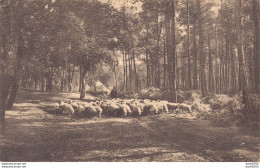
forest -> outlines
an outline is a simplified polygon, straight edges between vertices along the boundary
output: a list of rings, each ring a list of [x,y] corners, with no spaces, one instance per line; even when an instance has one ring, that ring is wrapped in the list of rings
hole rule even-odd
[[[158,100],[165,100],[172,103],[182,103],[196,93],[200,100],[204,102],[211,101],[212,97],[223,96],[237,98],[243,107],[239,115],[247,116],[246,120],[259,120],[260,104],[260,34],[259,30],[260,12],[260,0],[117,0],[0,0],[0,119],[1,127],[4,127],[6,112],[13,109],[20,91],[24,90],[37,91],[43,95],[57,93],[78,93],[77,99],[83,101],[88,95],[88,89],[94,87],[96,82],[99,81],[110,90],[116,89],[118,98],[144,98]],[[199,111],[203,106],[197,105]]]

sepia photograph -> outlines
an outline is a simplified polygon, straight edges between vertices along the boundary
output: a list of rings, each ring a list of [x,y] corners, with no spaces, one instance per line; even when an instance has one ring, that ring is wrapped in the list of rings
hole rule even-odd
[[[0,158],[1,168],[26,168],[26,162],[85,162],[97,162],[101,164],[107,162],[143,162],[198,163],[243,162],[242,167],[249,168],[259,168],[260,154],[260,0],[254,0],[0,0]]]

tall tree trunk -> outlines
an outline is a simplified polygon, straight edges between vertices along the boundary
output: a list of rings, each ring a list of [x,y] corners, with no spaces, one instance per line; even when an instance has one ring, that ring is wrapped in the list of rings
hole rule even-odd
[[[197,90],[198,88],[198,82],[197,67],[197,49],[196,34],[196,19],[193,23],[193,89]]]
[[[175,36],[175,2],[174,0],[170,0],[168,8],[168,20],[169,18],[168,33],[169,33],[167,37],[168,37],[167,43],[168,43],[167,47],[168,63],[168,69],[169,83],[171,94],[171,98],[173,102],[176,102],[175,82],[175,53],[176,49]]]
[[[139,82],[136,68],[135,54],[135,52],[133,49],[133,56],[132,54],[134,68],[135,79],[136,91],[139,92]]]
[[[209,86],[208,89],[209,87],[209,92],[212,93],[213,91],[213,67],[212,62],[211,49],[210,40],[210,36],[208,33],[208,48],[209,52],[208,50],[209,54],[209,60],[208,58],[209,66],[209,83],[208,81]]]
[[[6,108],[7,110],[11,110],[15,101],[16,96],[20,85],[22,80],[23,68],[24,51],[23,50],[24,44],[24,40],[22,34],[24,26],[24,17],[22,13],[20,13],[19,16],[17,16],[18,21],[17,26],[17,48],[17,53],[15,62],[15,70],[14,77],[12,81],[11,87],[12,89],[9,96],[7,101]],[[23,9],[24,1],[22,0],[20,0],[18,3],[17,7],[20,9]],[[20,16],[21,15],[23,16]]]
[[[187,44],[188,46],[187,47],[188,63],[188,70],[187,68],[188,73],[187,78],[188,76],[187,84],[187,88],[190,89],[192,88],[191,73],[191,65],[190,50],[190,27],[189,23],[190,25],[189,20],[190,15],[189,12],[189,0],[187,0],[187,6],[186,4],[187,8],[187,33],[188,31],[187,35],[188,39],[187,37],[188,41],[187,39],[188,44]]]
[[[150,70],[151,72],[150,67],[150,62],[148,50],[148,26],[146,29],[146,52],[145,50],[146,57],[146,61],[147,75],[147,87],[150,87]]]
[[[224,80],[225,90],[224,92],[226,95],[229,89],[229,81],[228,76],[229,72],[228,74],[229,70],[229,32],[227,27],[226,32],[225,40],[226,42],[226,47],[225,52],[226,50],[225,55],[225,62],[224,67],[225,65],[225,71],[224,76],[225,76]]]
[[[81,85],[80,98],[80,100],[83,100],[85,98],[86,92],[86,87],[85,89],[86,83],[86,74],[87,72],[86,67],[82,66],[82,77],[80,85]]]
[[[157,39],[157,45],[156,47],[157,51],[157,55],[156,59],[157,63],[157,80],[156,82],[157,88],[160,88],[161,81],[160,78],[161,75],[160,70],[160,35],[159,20],[159,14],[158,7],[156,7],[156,12],[157,16],[156,19]]]
[[[185,90],[186,89],[185,84],[185,78],[186,80],[185,73],[186,75],[185,70],[185,59],[183,54],[181,57],[181,86],[182,90]]]
[[[75,69],[74,65],[72,68],[71,65],[69,62],[68,76],[68,89],[70,93],[72,90],[72,86],[73,78]]]
[[[16,96],[19,88],[19,83],[18,85],[17,81],[13,81],[13,84],[12,82],[11,88],[12,88],[9,96],[7,102],[6,106],[6,110],[11,110],[15,101]]]
[[[252,0],[253,10],[254,29],[255,41],[254,45],[255,45],[255,76],[255,80],[256,94],[257,92],[260,96],[260,39],[259,22],[260,17],[259,14],[259,1],[257,0]]]
[[[4,28],[8,29],[12,28],[8,34],[13,41],[12,46],[14,50],[13,50],[16,56],[15,61],[14,59],[12,63],[6,62],[11,66],[7,68],[13,68],[14,74],[6,74],[10,72],[6,73],[4,67],[2,68],[5,62],[4,62],[7,57],[7,45],[6,47],[7,38],[3,40],[1,45],[0,52],[1,63],[0,72],[0,124],[1,130],[4,126],[5,112],[6,109],[11,109],[13,105],[16,96],[21,80],[22,64],[24,57],[22,47],[23,49],[23,39],[21,34],[24,26],[24,19],[23,10],[24,1],[22,0],[18,1],[17,6],[15,6],[15,0],[11,0],[7,2],[9,6],[8,6],[10,10],[6,10],[4,9],[2,14],[6,15],[8,16],[8,20],[10,24],[10,27],[6,27]],[[18,14],[15,8],[19,8],[21,10]],[[2,6],[5,2],[4,1],[0,3]],[[0,36],[2,39],[2,33]]]
[[[37,90],[38,80],[35,76],[34,79],[34,89]]]
[[[61,76],[61,85],[60,90],[63,91],[64,91],[64,80],[65,76],[64,73],[64,69],[62,69]]]
[[[167,81],[166,83],[167,71],[166,57],[166,40],[164,37],[164,43],[163,47],[164,51],[163,49],[164,63],[164,88],[165,90],[166,86]]]
[[[200,81],[201,87],[202,97],[205,97],[207,94],[206,77],[205,69],[205,65],[204,48],[204,42],[203,31],[202,18],[201,5],[200,0],[196,0],[197,13],[198,19],[198,24],[199,40],[199,50],[200,66]]]
[[[241,26],[241,0],[236,0],[236,22],[237,40],[237,48],[239,63],[239,91],[242,91],[245,107],[249,112],[252,112],[252,108],[249,96],[249,94],[247,90],[245,75],[244,66],[244,62],[242,52],[242,42],[241,33],[242,35]]]
[[[81,92],[81,91],[82,87],[81,89],[82,84],[81,86],[82,80],[82,65],[80,65],[79,68],[80,75],[79,80],[79,92]]]
[[[215,62],[215,90],[218,95],[219,92],[219,79],[220,81],[219,76],[219,68],[218,64],[219,50],[218,41],[217,26],[215,28],[215,43],[216,47],[215,45],[216,49]]]
[[[44,87],[45,79],[43,72],[41,70],[41,90],[43,93],[45,86]]]
[[[132,91],[132,60],[131,55],[128,50],[128,58],[129,72],[129,90]]]
[[[235,69],[236,65],[236,62],[233,50],[233,47],[231,43],[230,49],[231,53],[230,51],[231,55],[231,68],[232,72],[231,79],[231,85],[233,88],[232,94],[233,92],[233,94],[237,92],[237,87],[236,89],[237,84],[236,79],[237,78],[236,75],[236,67]]]
[[[1,85],[0,90],[0,129],[4,128],[4,122],[5,116],[6,106],[8,99],[8,95],[9,95],[12,82],[12,77],[10,75],[6,74],[5,74],[1,72],[0,75],[0,87]]]
[[[126,91],[126,75],[125,62],[125,54],[124,50],[122,51],[123,55],[123,68],[124,76],[123,87],[123,91]]]
[[[129,88],[128,87],[128,70],[129,72],[127,64],[128,56],[127,58],[128,54],[126,50],[125,55],[125,69],[126,75],[125,73],[126,77],[126,79],[125,83],[126,85],[125,86],[127,92]]]

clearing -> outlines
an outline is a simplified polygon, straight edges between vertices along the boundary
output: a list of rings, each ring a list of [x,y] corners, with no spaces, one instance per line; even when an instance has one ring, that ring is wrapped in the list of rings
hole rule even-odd
[[[86,118],[82,119],[61,115],[56,115],[48,113],[44,110],[47,105],[56,101],[62,98],[68,98],[75,99],[79,97],[77,93],[42,92],[24,90],[19,92],[14,108],[6,114],[5,130],[0,133],[0,161],[106,161],[169,161],[173,162],[206,161],[260,161],[259,152],[260,154],[260,138],[258,133],[259,129],[233,126],[219,127],[214,126],[214,124],[207,120],[189,117],[189,115],[167,114],[133,118],[135,117],[117,118],[94,118],[90,119]],[[94,97],[88,96],[87,98],[91,99]]]

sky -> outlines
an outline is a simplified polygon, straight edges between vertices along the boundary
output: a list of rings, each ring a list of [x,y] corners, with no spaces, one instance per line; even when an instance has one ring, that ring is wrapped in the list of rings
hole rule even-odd
[[[134,9],[134,13],[137,13],[141,11],[142,2],[141,4],[141,2],[137,2],[134,4],[130,2],[133,0],[99,0],[100,2],[107,3],[107,2],[111,3],[114,8],[119,9],[123,6],[126,6],[126,8],[130,8],[131,6],[135,8],[131,8]]]

